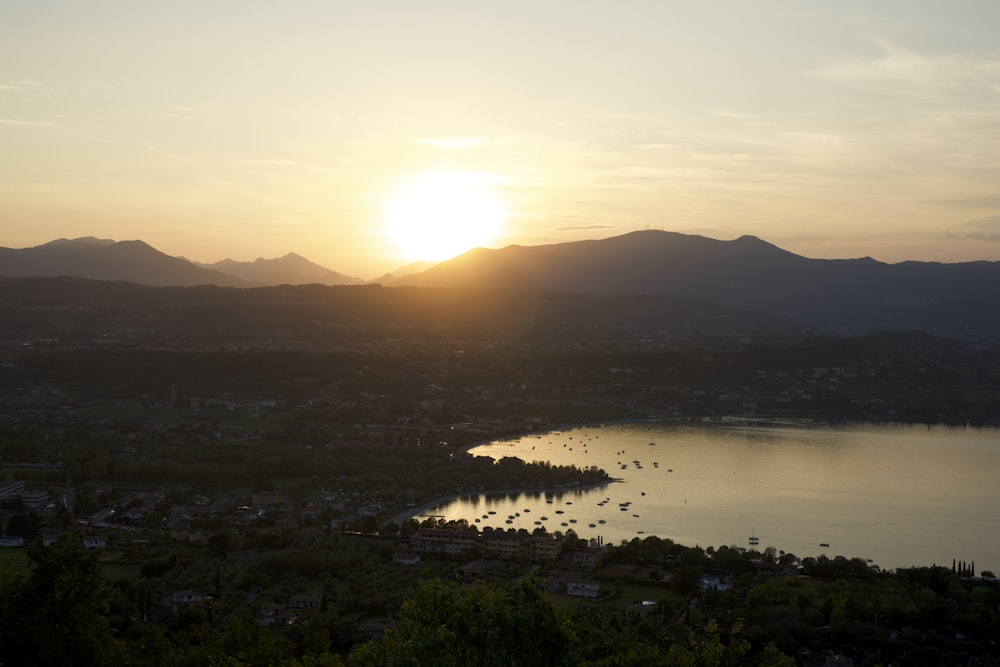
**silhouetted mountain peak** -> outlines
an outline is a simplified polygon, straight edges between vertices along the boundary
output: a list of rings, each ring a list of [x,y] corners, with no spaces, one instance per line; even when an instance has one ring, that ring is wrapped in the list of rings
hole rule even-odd
[[[252,261],[241,262],[229,258],[210,264],[198,263],[199,266],[225,272],[253,285],[301,284],[316,283],[329,285],[360,284],[365,283],[360,278],[343,275],[313,262],[291,251],[279,258],[269,258],[259,257]]]
[[[71,239],[62,238],[51,241],[38,247],[55,247],[59,246],[63,247],[72,246],[96,246],[100,247],[113,245],[117,242],[113,240],[96,238],[98,237],[88,236]]]

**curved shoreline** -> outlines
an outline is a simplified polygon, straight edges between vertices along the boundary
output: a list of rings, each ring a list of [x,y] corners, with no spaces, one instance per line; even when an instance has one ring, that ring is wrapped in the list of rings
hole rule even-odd
[[[571,487],[547,487],[543,488],[527,487],[481,491],[470,491],[455,493],[437,497],[413,508],[409,508],[389,518],[388,522],[400,525],[426,511],[446,502],[474,495],[482,496],[505,495],[516,493],[556,493],[568,491],[589,490],[597,488],[621,481],[619,478],[609,477],[607,479]]]

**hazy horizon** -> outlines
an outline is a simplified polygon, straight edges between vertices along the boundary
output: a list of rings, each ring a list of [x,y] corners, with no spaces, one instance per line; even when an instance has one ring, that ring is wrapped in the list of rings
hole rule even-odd
[[[238,258],[230,256],[208,259],[193,258],[183,253],[171,256],[191,262],[196,265],[213,267],[217,264],[228,261],[249,264],[262,260],[274,260],[281,259],[288,255],[296,255],[323,268],[339,273],[348,277],[359,278],[365,281],[375,280],[383,276],[420,265],[429,265],[418,270],[422,271],[434,264],[444,262],[481,247],[476,247],[467,251],[463,251],[457,255],[439,260],[418,260],[406,261],[380,273],[371,275],[350,274],[334,266],[327,265],[314,259],[307,254],[293,249],[267,256],[261,256],[250,258]],[[137,241],[148,243],[145,239],[108,239],[98,238],[91,235],[87,235],[80,237],[62,237],[55,239],[51,239],[42,244],[60,241],[77,241],[89,238],[95,238],[99,241],[107,241],[115,243]],[[629,233],[623,232],[619,234],[613,234],[609,236],[585,238],[576,240],[587,240],[598,241]],[[851,257],[830,257],[826,258],[808,257],[810,259],[856,259],[871,255],[859,255]],[[959,263],[969,261],[1000,261],[1000,260],[970,259],[944,263]],[[661,231],[672,234],[671,230],[658,230],[648,229],[639,231]],[[756,236],[766,243],[770,240],[749,233],[749,236]],[[517,244],[507,244],[493,249],[502,249],[510,245],[519,245]],[[732,241],[737,239],[712,239],[720,241]],[[156,250],[163,252],[161,248],[148,244]],[[38,246],[26,246],[21,248],[10,248],[13,249],[24,249]],[[224,272],[227,270],[223,267],[216,269]],[[922,261],[924,260],[904,260],[899,261]],[[890,264],[899,262],[886,262]]]
[[[995,42],[1000,6],[988,1],[788,2],[681,4],[642,1],[589,5],[569,2],[481,4],[450,2],[361,4],[307,0],[276,6],[263,2],[145,5],[114,1],[81,4],[57,0],[0,7],[0,215],[4,247],[31,247],[60,238],[140,239],[168,254],[205,262],[281,257],[291,251],[345,275],[373,277],[420,259],[442,260],[478,246],[536,245],[614,236],[650,227],[726,240],[749,234],[809,258],[870,257],[886,262],[1000,260],[1000,51]]]

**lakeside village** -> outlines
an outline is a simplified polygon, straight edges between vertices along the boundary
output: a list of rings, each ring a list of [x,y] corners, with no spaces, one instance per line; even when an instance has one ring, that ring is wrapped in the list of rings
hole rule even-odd
[[[829,571],[879,571],[876,565],[842,556],[804,559],[759,545],[759,538],[749,537],[749,547],[690,548],[656,535],[608,546],[600,537],[580,536],[575,532],[483,527],[431,517],[419,522],[414,518],[441,499],[415,507],[416,490],[409,489],[385,503],[356,487],[303,493],[304,485],[278,490],[228,490],[213,492],[177,482],[139,490],[134,483],[43,487],[20,480],[0,480],[0,548],[24,550],[33,540],[45,546],[72,543],[98,553],[106,571],[145,583],[143,618],[167,621],[194,605],[208,605],[218,614],[247,604],[256,610],[256,622],[262,627],[291,626],[310,610],[324,609],[343,592],[345,571],[388,574],[413,582],[432,565],[434,574],[471,580],[518,579],[533,569],[541,574],[548,594],[584,600],[612,600],[627,613],[643,615],[670,605],[698,606],[706,593],[724,592],[748,577],[755,581]],[[614,482],[603,470],[532,465],[511,456],[498,461],[461,450],[426,449],[437,453],[422,459],[432,475],[443,462],[453,478],[487,480],[474,472],[503,470],[507,488],[489,492],[484,484],[460,493],[553,496]],[[353,581],[343,602],[351,611],[357,637],[377,637],[394,625],[392,595],[366,596]],[[993,579],[993,572],[975,573],[975,563],[955,562],[951,569],[966,579]],[[39,479],[42,469],[51,482],[53,466],[21,467],[18,476]],[[218,562],[226,563],[226,581],[221,583]],[[215,576],[206,576],[206,563],[216,563]],[[533,481],[523,488],[515,488],[516,479]]]
[[[317,650],[342,656],[399,624],[415,590],[428,581],[457,582],[464,586],[531,580],[553,605],[601,609],[602,619],[638,645],[652,646],[673,629],[745,622],[744,634],[755,653],[772,644],[804,664],[822,664],[822,656],[852,654],[859,663],[932,648],[937,656],[988,655],[1000,612],[1000,586],[991,573],[962,560],[901,573],[879,573],[854,555],[797,558],[768,546],[678,545],[665,536],[650,535],[613,545],[573,531],[550,533],[411,519],[425,502],[452,494],[569,492],[610,479],[605,470],[472,456],[466,451],[478,442],[552,430],[571,424],[658,418],[709,419],[726,415],[824,420],[856,418],[888,421],[947,412],[980,424],[997,415],[994,396],[972,382],[995,364],[961,350],[915,354],[901,341],[878,341],[877,353],[781,352],[784,368],[765,363],[760,351],[732,342],[698,343],[697,350],[579,349],[439,343],[364,345],[357,350],[319,355],[294,351],[199,352],[8,348],[0,406],[0,565],[15,585],[39,570],[44,544],[95,557],[108,587],[104,621],[123,638],[140,625],[162,628],[174,652],[193,651],[207,631],[221,633],[239,619],[277,636],[292,655],[306,656],[314,630],[324,638]]]

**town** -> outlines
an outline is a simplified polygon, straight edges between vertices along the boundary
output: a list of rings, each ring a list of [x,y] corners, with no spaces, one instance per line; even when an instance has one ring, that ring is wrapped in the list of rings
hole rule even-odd
[[[4,615],[4,661],[45,643],[32,624],[52,605],[16,596],[55,571],[101,574],[73,612],[91,618],[90,637],[137,664],[207,664],[241,636],[239,664],[380,664],[425,625],[413,605],[467,605],[467,595],[510,597],[530,613],[562,618],[575,634],[558,637],[579,664],[634,664],[716,648],[768,664],[820,664],[833,654],[865,665],[906,656],[916,665],[991,654],[1000,584],[969,562],[881,574],[860,558],[797,557],[765,547],[679,545],[663,534],[611,545],[577,532],[492,528],[417,516],[422,505],[453,494],[561,494],[611,481],[610,471],[469,454],[475,444],[577,424],[619,421],[720,419],[953,423],[995,426],[1000,410],[1000,354],[994,346],[960,343],[915,333],[880,333],[841,339],[815,335],[691,336],[624,333],[571,339],[542,330],[531,340],[500,326],[464,336],[367,322],[329,335],[275,338],[272,331],[206,330],[187,313],[171,332],[129,316],[97,319],[89,306],[71,305],[47,323],[4,329],[0,394],[0,560],[11,601]],[[795,599],[802,616],[772,610]],[[606,633],[629,637],[626,643],[605,644]],[[627,649],[634,663],[617,663]]]

